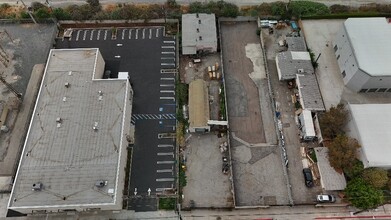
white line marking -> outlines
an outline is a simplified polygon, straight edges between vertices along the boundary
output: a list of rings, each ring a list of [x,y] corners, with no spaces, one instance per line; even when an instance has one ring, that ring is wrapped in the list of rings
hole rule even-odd
[[[132,33],[133,29],[129,29],[129,39],[131,39],[132,35]]]
[[[161,46],[162,49],[174,49],[175,51],[175,46]]]
[[[172,161],[157,161],[157,164],[173,164],[176,162]]]
[[[162,66],[175,66],[175,63],[161,63]]]
[[[161,170],[157,170],[157,173],[171,173],[174,171],[171,169],[165,169]]]
[[[161,57],[162,60],[171,60],[171,59],[175,61],[175,57]]]
[[[83,40],[87,39],[86,38],[86,34],[88,33],[88,30],[86,30],[84,31]]]
[[[81,30],[78,30],[76,38],[76,41],[78,41]]]
[[[138,33],[139,29],[136,29],[136,38],[135,38],[137,41],[138,37]]]
[[[165,54],[170,54],[175,55],[175,52],[168,52],[164,51],[160,53]]]
[[[156,38],[158,38],[159,34],[159,29],[160,28],[156,29]]]
[[[163,148],[171,147],[174,148],[174,146],[173,145],[165,144],[161,144],[159,145],[158,146],[158,147]]]
[[[175,95],[175,91],[173,90],[162,90],[159,92],[164,93],[173,93],[171,94]]]
[[[104,39],[105,41],[107,37],[108,30],[105,30]]]
[[[175,98],[173,97],[160,97],[160,100],[171,100],[175,101]]]
[[[174,178],[159,178],[161,179],[156,179],[157,182],[170,182],[174,181]]]
[[[122,40],[124,40],[126,29],[123,29],[122,32]]]
[[[175,87],[175,85],[171,84],[160,84],[161,87]]]
[[[170,43],[175,45],[175,41],[163,41],[163,43],[170,44]]]
[[[145,39],[145,29],[144,27],[142,34],[142,39]]]
[[[175,78],[161,78],[161,80],[171,80],[175,81]]]
[[[93,35],[95,30],[92,30],[91,33],[90,40],[94,39],[93,38]]]
[[[172,152],[160,152],[156,154],[159,156],[174,156],[174,153]]]
[[[156,192],[160,192],[168,190],[172,190],[172,188],[156,188]]]
[[[149,39],[151,39],[152,35],[152,29],[149,29]]]
[[[100,38],[101,30],[98,30],[97,40],[101,39]]]

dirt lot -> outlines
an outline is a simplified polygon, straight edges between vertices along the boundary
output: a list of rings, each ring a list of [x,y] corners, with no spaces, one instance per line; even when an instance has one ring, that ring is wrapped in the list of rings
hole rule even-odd
[[[272,114],[269,100],[267,82],[262,53],[259,42],[259,38],[256,34],[257,27],[255,22],[230,22],[221,24],[222,45],[224,70],[227,94],[228,114],[231,136],[230,140],[232,153],[234,183],[236,202],[236,206],[248,206],[279,205],[288,204],[286,183],[283,174],[280,149],[276,146],[276,136]]]
[[[218,138],[216,134],[211,133],[202,135],[193,134],[188,143],[185,153],[187,162],[186,161],[187,170],[186,174],[187,178],[187,185],[183,188],[184,199],[182,205],[184,208],[195,207],[200,208],[207,207],[224,208],[233,206],[233,197],[231,191],[232,190],[230,178],[230,172],[228,175],[222,173],[222,155],[219,149],[219,145],[227,139],[225,138]]]
[[[391,103],[391,94],[387,93],[356,93],[352,91],[344,86],[342,77],[333,51],[332,44],[336,34],[342,26],[344,20],[304,20],[302,29],[305,35],[308,47],[317,55],[321,52],[321,55],[318,62],[319,66],[316,72],[317,77],[324,101],[325,105],[327,109],[334,105],[334,106],[341,102],[346,103]]]

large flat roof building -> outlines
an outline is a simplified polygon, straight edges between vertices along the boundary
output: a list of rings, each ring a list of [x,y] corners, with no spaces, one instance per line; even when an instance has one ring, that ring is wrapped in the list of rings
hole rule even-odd
[[[391,24],[390,20],[383,17],[376,17],[374,18],[350,18],[345,21],[342,28],[337,34],[333,43],[334,50],[343,80],[345,85],[352,90],[358,92],[382,92],[391,91],[391,65],[389,58],[391,55],[391,46],[389,42],[389,36],[391,36]]]
[[[361,150],[360,156],[365,168],[366,167],[380,167],[390,169],[391,167],[391,126],[391,104],[349,104],[350,113],[352,120],[349,121],[349,126],[352,137],[356,138],[361,145],[360,152]]]
[[[209,14],[197,13],[195,14],[182,14],[182,55],[189,55],[196,54],[199,52],[217,52],[217,40],[216,21],[215,14]]]
[[[67,210],[82,211],[91,209],[114,210],[122,208],[122,196],[124,187],[125,167],[127,156],[127,138],[130,133],[130,122],[133,91],[127,79],[102,79],[105,63],[98,49],[52,49],[49,55],[44,75],[24,146],[8,206],[11,210],[26,214],[34,212],[44,213],[49,212],[59,212]]]

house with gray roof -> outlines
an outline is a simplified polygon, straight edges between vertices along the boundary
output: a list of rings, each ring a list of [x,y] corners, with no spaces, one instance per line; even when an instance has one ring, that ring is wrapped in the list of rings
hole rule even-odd
[[[195,14],[182,14],[182,55],[192,55],[196,54],[200,52],[208,52],[212,53],[217,51],[217,40],[216,21],[215,14],[193,13]]]
[[[308,52],[298,51],[285,51],[287,52],[282,52],[277,54],[276,59],[276,63],[278,75],[279,80],[291,80],[296,78],[296,74],[310,74],[314,73],[314,69],[312,65],[310,55]]]
[[[305,42],[304,37],[286,37],[286,44],[288,48],[288,51],[307,51],[307,47]]]

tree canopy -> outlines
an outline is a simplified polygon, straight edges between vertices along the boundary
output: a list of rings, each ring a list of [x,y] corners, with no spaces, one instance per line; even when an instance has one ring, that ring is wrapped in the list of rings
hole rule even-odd
[[[356,178],[348,183],[347,188],[346,186],[345,192],[349,201],[350,201],[352,205],[360,209],[368,209],[375,208],[382,204],[384,201],[384,199],[382,191],[373,187],[365,182],[364,180],[360,178]]]
[[[388,182],[388,175],[386,170],[379,168],[368,168],[363,171],[362,176],[365,182],[366,182],[375,188],[381,188],[385,186]]]
[[[327,111],[323,114],[321,116],[319,121],[322,132],[322,135],[327,138],[331,138],[331,139],[335,137],[339,134],[343,134],[344,133],[343,129],[347,122],[348,111],[345,108],[343,104],[339,104],[335,107],[332,107]]]
[[[329,151],[328,154],[330,163],[332,167],[337,170],[342,170],[352,168],[355,163],[356,157],[356,152],[359,147],[360,149],[360,146],[357,140],[350,138],[345,135],[338,135],[328,146]]]

